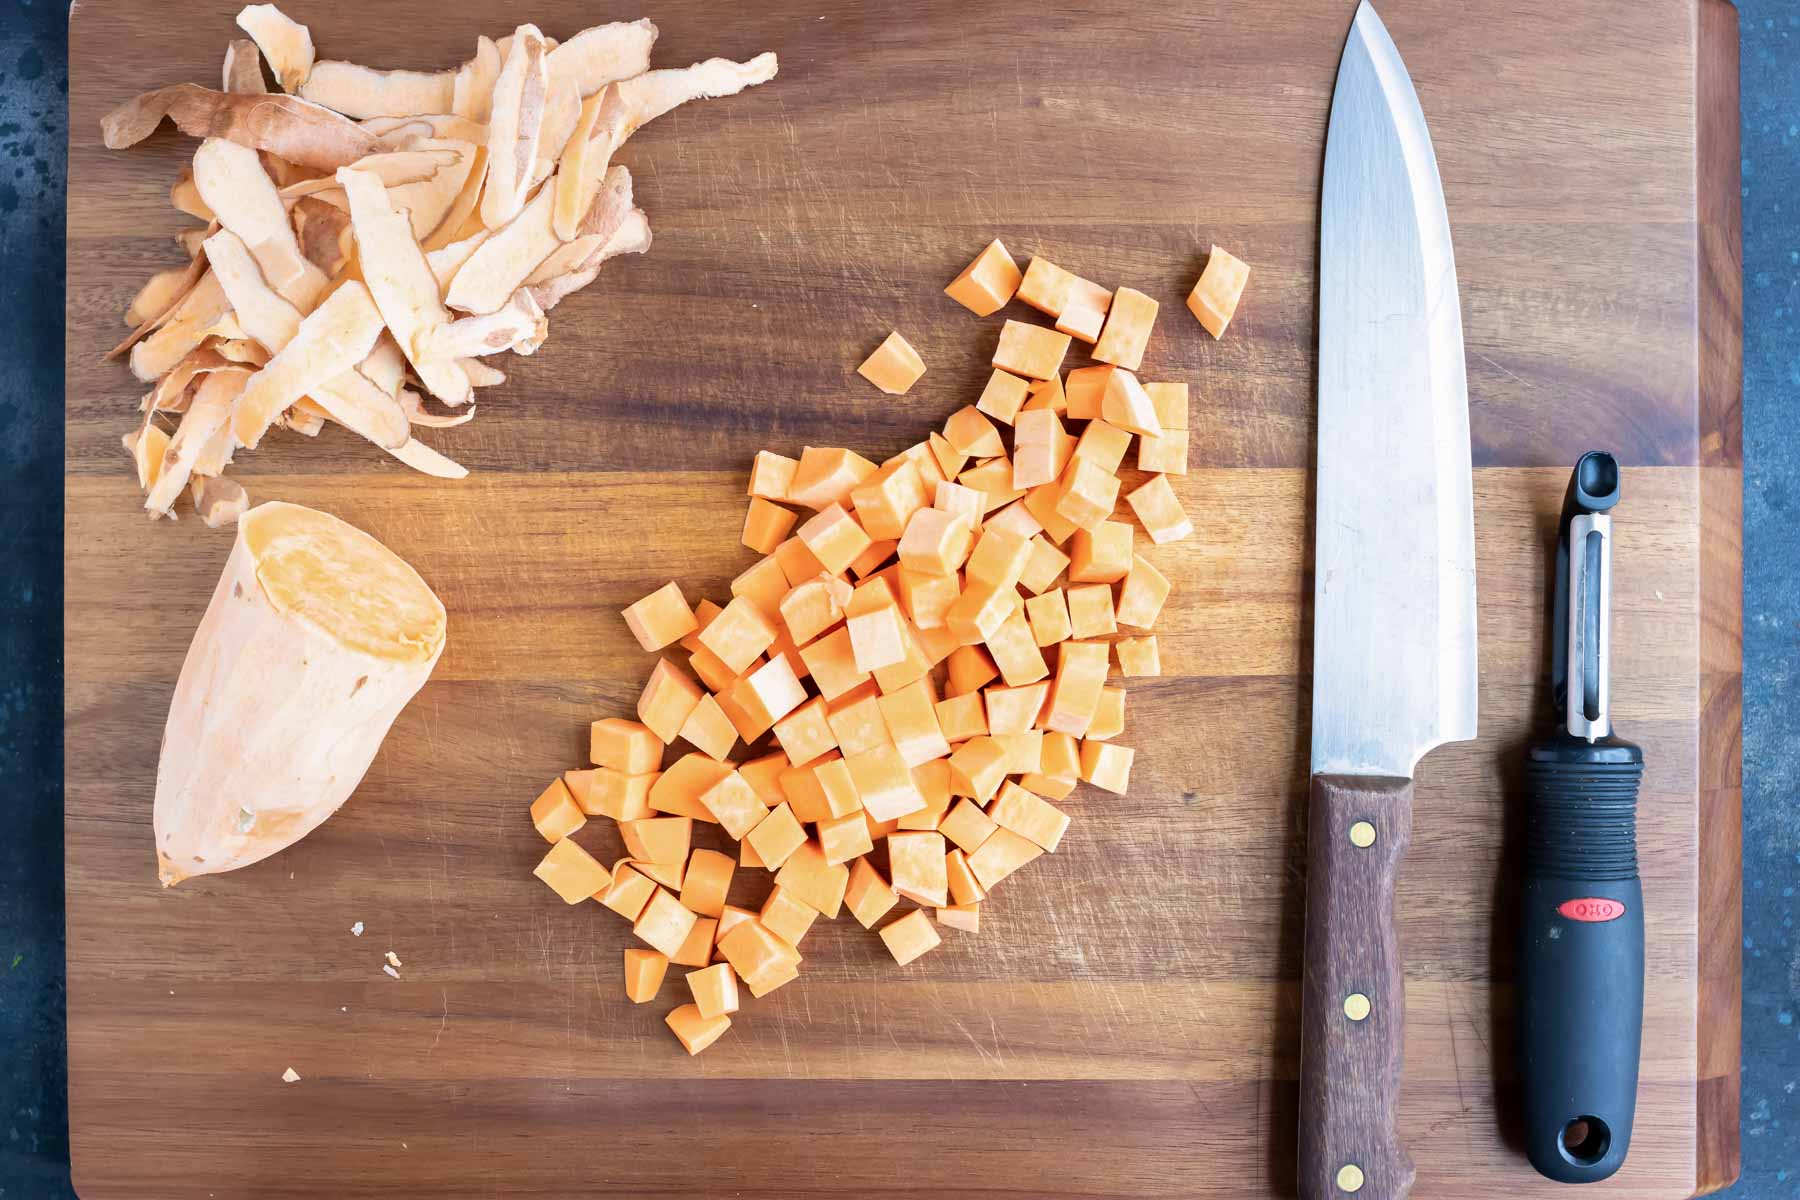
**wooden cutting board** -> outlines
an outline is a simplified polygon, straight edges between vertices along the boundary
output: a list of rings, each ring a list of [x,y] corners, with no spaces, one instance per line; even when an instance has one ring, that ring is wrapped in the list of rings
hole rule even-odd
[[[429,439],[475,471],[461,484],[420,478],[343,431],[275,438],[233,470],[255,496],[320,505],[371,531],[420,568],[450,610],[450,648],[347,807],[304,843],[251,869],[160,890],[149,837],[154,768],[172,684],[231,540],[195,521],[146,523],[121,443],[143,388],[102,356],[138,283],[176,260],[166,190],[193,147],[167,131],[127,154],[100,148],[100,115],[140,89],[217,77],[234,3],[78,0],[71,30],[66,541],[68,995],[73,1173],[83,1196],[408,1195],[1242,1197],[1292,1189],[1308,683],[1316,206],[1322,142],[1349,0],[1125,10],[1019,3],[656,5],[659,64],[778,49],[782,74],[764,89],[674,112],[625,148],[656,243],[555,312],[549,344],[483,399],[473,424]],[[801,981],[747,1008],[716,1047],[689,1060],[661,1024],[683,988],[634,1007],[619,986],[626,927],[598,905],[569,910],[529,874],[544,848],[524,809],[554,772],[580,762],[588,719],[629,711],[647,669],[617,610],[671,576],[714,598],[752,558],[735,541],[753,451],[842,443],[885,457],[975,397],[1001,316],[978,322],[939,289],[992,236],[1103,281],[1141,287],[1163,303],[1145,374],[1193,384],[1193,472],[1179,486],[1199,534],[1156,553],[1177,589],[1160,631],[1165,677],[1133,683],[1126,740],[1140,751],[1130,797],[1078,793],[1067,845],[995,894],[982,925],[905,970],[848,919],[813,932]],[[1566,470],[1583,449],[1608,446],[1629,463],[1616,569],[1616,719],[1649,756],[1640,834],[1650,942],[1642,1091],[1631,1159],[1596,1195],[1680,1197],[1733,1177],[1737,1147],[1739,536],[1735,15],[1722,3],[1392,0],[1383,9],[1430,119],[1454,229],[1468,350],[1480,553],[1481,741],[1440,750],[1421,765],[1416,840],[1399,892],[1409,1000],[1403,1123],[1425,1197],[1551,1196],[1511,1140],[1513,784],[1544,674],[1543,567]],[[295,3],[325,54],[380,65],[442,68],[525,17],[554,35],[642,11],[619,3]],[[1205,336],[1180,303],[1213,240],[1255,264],[1247,299],[1225,341]],[[880,396],[850,371],[892,327],[918,346],[931,370],[906,398]]]

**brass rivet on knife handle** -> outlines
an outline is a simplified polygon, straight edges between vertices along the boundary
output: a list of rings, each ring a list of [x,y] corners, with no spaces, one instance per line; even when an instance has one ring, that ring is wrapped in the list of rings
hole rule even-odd
[[[1353,1190],[1361,1200],[1399,1200],[1410,1192],[1415,1172],[1395,1127],[1402,1067],[1404,988],[1394,914],[1395,880],[1410,838],[1412,782],[1404,778],[1322,775],[1313,777],[1308,832],[1307,900],[1300,1054],[1299,1191],[1304,1200],[1330,1200]],[[1363,822],[1378,834],[1369,846],[1356,846],[1350,830]]]

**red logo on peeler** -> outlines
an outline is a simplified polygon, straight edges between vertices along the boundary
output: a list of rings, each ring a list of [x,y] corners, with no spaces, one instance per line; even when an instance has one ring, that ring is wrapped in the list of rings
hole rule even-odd
[[[1566,900],[1557,907],[1557,912],[1568,919],[1584,922],[1606,922],[1616,919],[1625,913],[1627,907],[1621,902],[1614,899],[1589,897]]]

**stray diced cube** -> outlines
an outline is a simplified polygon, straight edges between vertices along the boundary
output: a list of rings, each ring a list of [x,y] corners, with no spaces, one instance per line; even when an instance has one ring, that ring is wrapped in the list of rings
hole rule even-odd
[[[676,582],[671,581],[623,610],[624,619],[644,651],[656,652],[679,640],[697,628],[695,616]]]
[[[573,839],[564,838],[553,845],[533,873],[559,894],[567,904],[573,905],[588,899],[609,884],[610,876],[606,869]]]
[[[979,932],[979,903],[973,903],[965,905],[952,905],[936,908],[937,921],[941,925],[970,933]]]
[[[669,962],[668,957],[657,951],[638,948],[626,948],[623,953],[625,985],[627,997],[634,1003],[645,1003],[654,998],[664,979]]]
[[[992,362],[992,366],[1033,379],[1047,380],[1058,372],[1071,340],[1067,334],[1009,319],[1003,327]]]
[[[923,910],[918,908],[881,929],[879,934],[898,964],[906,965],[942,943],[941,939]]]
[[[1161,675],[1157,643],[1155,635],[1121,638],[1113,644],[1121,674],[1127,677],[1148,677]]]
[[[1250,270],[1247,264],[1215,245],[1211,249],[1206,266],[1187,300],[1188,308],[1215,339],[1222,337],[1240,301]]]
[[[723,1015],[709,1018],[702,1015],[695,1004],[689,1003],[676,1008],[667,1015],[665,1022],[690,1055],[697,1055],[716,1041],[731,1025],[729,1016]]]
[[[1081,779],[1113,793],[1122,795],[1127,793],[1134,749],[1110,742],[1084,740],[1081,745]]]
[[[633,925],[634,934],[660,952],[673,958],[680,954],[684,943],[698,918],[696,914],[682,906],[676,898],[659,887]]]
[[[553,844],[578,830],[586,823],[587,817],[576,802],[563,778],[559,777],[551,782],[530,807],[532,821],[540,835]]]
[[[857,368],[857,372],[888,394],[905,394],[926,370],[919,353],[896,331],[890,333],[880,346]]]
[[[897,904],[897,897],[877,870],[864,858],[859,858],[851,865],[845,898],[846,905],[857,920],[865,929],[870,928]]]
[[[1021,282],[1021,272],[1001,241],[995,239],[943,290],[952,298],[979,317],[991,315],[1005,305],[1018,289]]]
[[[1091,355],[1098,362],[1109,363],[1134,371],[1138,369],[1158,312],[1159,303],[1136,289],[1120,287],[1115,292],[1104,330]]]
[[[739,998],[736,975],[729,963],[718,963],[689,973],[686,978],[700,1016],[708,1020],[725,1016],[739,1010]]]

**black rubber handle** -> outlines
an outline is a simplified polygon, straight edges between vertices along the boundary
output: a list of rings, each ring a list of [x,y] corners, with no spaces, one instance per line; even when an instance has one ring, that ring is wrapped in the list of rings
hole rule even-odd
[[[1517,993],[1523,1094],[1528,1156],[1536,1169],[1550,1179],[1573,1183],[1600,1181],[1616,1172],[1629,1150],[1640,1060],[1644,985],[1644,918],[1635,844],[1637,794],[1644,762],[1639,747],[1613,738],[1592,743],[1564,736],[1532,746],[1529,756],[1528,832]]]

